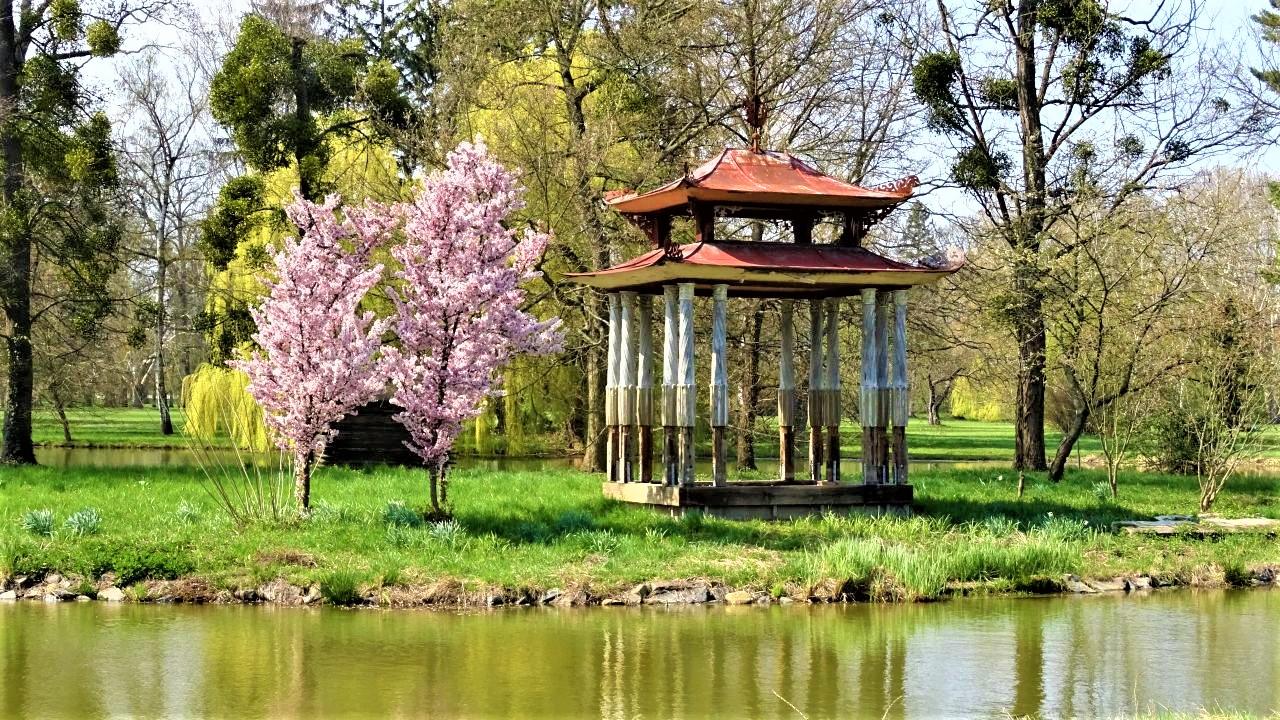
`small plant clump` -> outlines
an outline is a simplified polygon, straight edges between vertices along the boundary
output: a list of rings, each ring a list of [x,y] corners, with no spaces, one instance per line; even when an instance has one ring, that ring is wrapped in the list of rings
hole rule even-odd
[[[422,524],[423,519],[421,514],[405,505],[402,501],[392,501],[387,504],[383,514],[384,523],[390,526],[413,528]]]
[[[49,509],[33,509],[23,515],[21,522],[23,529],[34,535],[45,537],[53,536],[55,529],[55,519],[53,511]]]
[[[325,601],[334,606],[351,606],[361,603],[363,599],[359,591],[360,576],[351,570],[336,570],[329,573],[320,583],[320,592]]]
[[[84,508],[70,515],[64,523],[66,528],[71,535],[81,537],[95,535],[101,531],[102,517],[98,510],[94,508]]]

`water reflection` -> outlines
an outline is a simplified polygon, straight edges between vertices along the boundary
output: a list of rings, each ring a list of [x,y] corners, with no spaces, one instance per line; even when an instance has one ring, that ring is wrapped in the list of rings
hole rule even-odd
[[[308,717],[347,716],[686,718],[783,716],[834,717],[904,718],[973,715],[1115,716],[1137,710],[1219,708],[1264,714],[1280,708],[1280,595],[1266,590],[1218,593],[1158,593],[1149,597],[970,601],[899,607],[686,608],[675,610],[508,611],[472,614],[246,608],[19,604],[0,606],[0,713],[55,717],[174,716]]]

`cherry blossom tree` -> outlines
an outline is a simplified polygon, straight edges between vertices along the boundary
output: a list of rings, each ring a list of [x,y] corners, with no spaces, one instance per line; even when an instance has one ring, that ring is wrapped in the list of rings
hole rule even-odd
[[[403,239],[390,252],[401,267],[389,292],[395,308],[392,325],[400,343],[384,351],[385,372],[395,387],[392,401],[404,410],[395,416],[410,432],[409,446],[428,467],[432,513],[445,514],[447,502],[446,470],[448,455],[464,421],[478,416],[484,398],[501,393],[499,370],[515,353],[543,354],[557,351],[561,342],[558,320],[540,321],[522,308],[526,296],[521,284],[540,275],[537,266],[549,237],[529,228],[518,234],[503,223],[524,205],[516,175],[490,158],[483,143],[464,143],[448,155],[447,168],[429,177],[415,200],[395,206],[403,221]]]
[[[253,338],[258,348],[229,364],[249,375],[249,392],[263,409],[265,420],[279,448],[293,455],[296,499],[303,513],[308,512],[311,473],[334,433],[333,424],[377,396],[386,386],[378,358],[388,321],[375,319],[372,312],[357,310],[364,296],[383,278],[383,265],[370,263],[371,252],[395,229],[396,216],[389,208],[373,203],[346,209],[342,220],[337,215],[339,197],[331,194],[322,205],[298,198],[285,209],[291,221],[303,231],[300,237],[286,238],[279,250],[272,249],[275,277],[266,281],[269,294],[251,312],[257,328]]]

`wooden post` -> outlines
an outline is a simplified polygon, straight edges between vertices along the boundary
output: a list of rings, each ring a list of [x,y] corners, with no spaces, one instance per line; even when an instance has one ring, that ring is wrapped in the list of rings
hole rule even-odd
[[[605,422],[607,435],[606,472],[608,480],[616,482],[621,479],[617,462],[617,436],[618,416],[616,403],[617,398],[620,311],[619,297],[615,292],[607,295],[609,312],[605,408]]]
[[[636,331],[635,320],[636,292],[621,292],[621,317],[620,336],[618,412],[620,431],[620,439],[621,477],[623,482],[633,482],[637,479],[634,459],[635,433],[636,420],[634,403],[636,392],[636,369],[635,347]]]
[[[781,302],[780,317],[780,327],[781,337],[779,363],[778,408],[779,451],[780,481],[792,483],[795,479],[795,444],[794,429],[795,399],[793,300],[783,298]]]
[[[664,290],[664,327],[662,400],[664,435],[663,462],[664,484],[676,486],[679,482],[679,416],[677,398],[677,388],[680,382],[678,356],[679,341],[678,308],[678,288],[674,285],[665,285]]]
[[[826,378],[823,363],[824,354],[823,347],[824,343],[822,315],[822,300],[813,299],[809,301],[810,319],[810,341],[809,386],[807,397],[808,422],[810,427],[809,438],[809,480],[814,483],[822,483],[823,457],[824,396],[822,391]]]
[[[695,481],[695,465],[696,451],[694,443],[694,435],[696,416],[696,403],[693,306],[695,285],[691,283],[679,283],[679,366],[680,384],[677,388],[677,403],[679,412],[680,440],[679,454],[680,458],[680,485],[692,485]]]
[[[646,295],[639,298],[638,311],[638,328],[639,332],[638,347],[638,368],[635,410],[638,427],[639,481],[648,483],[653,481],[653,449],[652,445],[653,407],[653,364],[652,329],[653,302],[651,296]]]
[[[826,301],[826,317],[825,330],[826,340],[825,367],[827,376],[824,389],[825,399],[824,419],[827,425],[826,472],[826,483],[833,484],[840,482],[840,422],[842,413],[840,405],[841,394],[838,325],[839,299],[831,298]]]
[[[892,436],[891,440],[893,455],[893,483],[905,485],[908,481],[908,462],[906,436],[905,432],[909,416],[909,395],[906,328],[907,312],[907,290],[896,290],[893,294],[895,309],[893,388]]]
[[[727,285],[719,284],[713,287],[713,304],[711,346],[711,372],[709,400],[710,414],[710,424],[712,431],[712,478],[714,486],[725,486],[727,479],[725,437],[725,429],[728,424],[728,388],[726,359]]]
[[[891,391],[889,381],[889,312],[893,299],[889,292],[881,292],[877,298],[876,313],[876,386],[878,395],[876,425],[877,457],[878,468],[877,472],[878,482],[884,484],[889,482],[889,447],[888,430],[891,411]]]
[[[876,484],[878,480],[876,455],[877,444],[873,429],[875,421],[879,414],[878,407],[878,395],[875,384],[877,375],[876,362],[876,290],[872,288],[864,288],[861,293],[863,311],[862,320],[861,382],[860,393],[860,421],[862,428],[862,462],[863,484]]]

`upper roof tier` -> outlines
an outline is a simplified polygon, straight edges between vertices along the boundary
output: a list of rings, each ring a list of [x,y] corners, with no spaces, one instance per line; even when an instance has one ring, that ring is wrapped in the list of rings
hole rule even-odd
[[[918,182],[915,176],[872,187],[854,185],[822,173],[802,160],[787,153],[726,148],[720,154],[684,176],[645,193],[624,190],[605,193],[606,204],[619,212],[629,214],[647,214],[658,213],[687,214],[690,200],[712,204],[782,206],[832,211],[849,210],[871,210],[891,208],[910,198]]]

